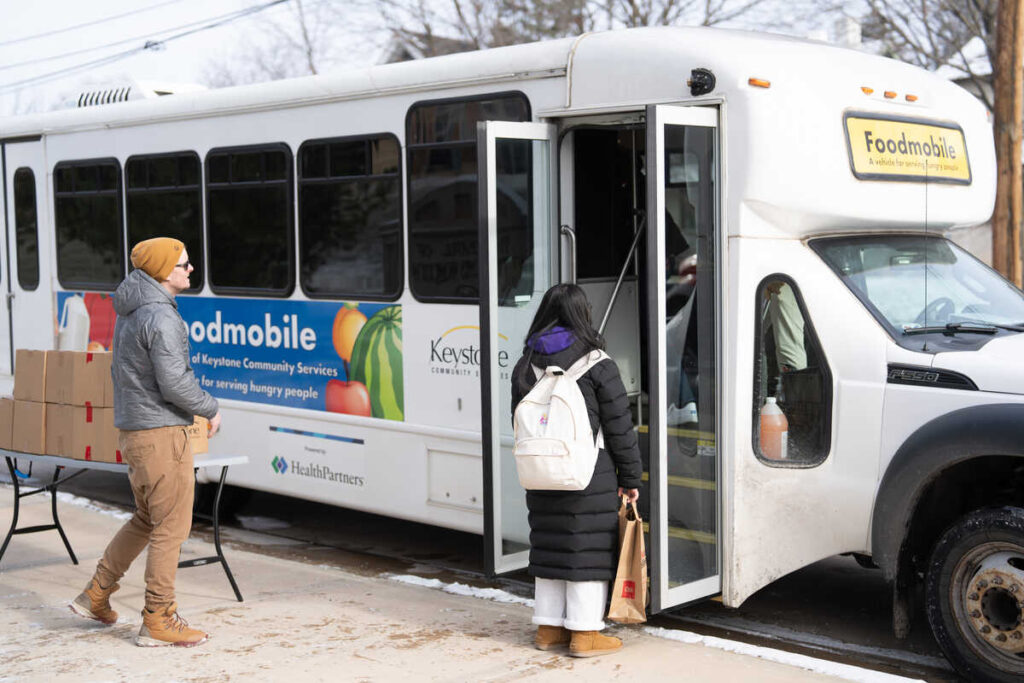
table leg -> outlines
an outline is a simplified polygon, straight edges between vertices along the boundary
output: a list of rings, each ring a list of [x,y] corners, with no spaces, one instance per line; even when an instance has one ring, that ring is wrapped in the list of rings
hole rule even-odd
[[[78,565],[79,563],[59,520],[57,509],[57,492],[59,484],[58,478],[63,466],[57,466],[54,470],[54,474],[53,481],[50,486],[52,515],[55,526],[72,560],[73,564]]]
[[[20,499],[20,485],[12,460],[9,456],[5,456],[6,463],[8,467],[14,489],[14,501],[13,514],[10,528],[3,543],[0,547],[0,558],[1,560],[11,539],[16,529],[19,515]]]
[[[243,599],[229,566],[223,554],[220,541],[219,504],[228,468],[224,466],[221,470],[221,474],[216,491],[213,507],[212,521],[214,530],[214,540],[216,555],[211,557],[206,557],[180,561],[177,567],[182,568],[202,566],[216,562],[221,564],[238,601],[242,603]]]
[[[243,599],[224,556],[222,550],[220,542],[219,505],[228,467],[224,466],[221,470],[221,474],[215,496],[213,511],[214,539],[216,552],[218,556],[238,601],[242,603]]]

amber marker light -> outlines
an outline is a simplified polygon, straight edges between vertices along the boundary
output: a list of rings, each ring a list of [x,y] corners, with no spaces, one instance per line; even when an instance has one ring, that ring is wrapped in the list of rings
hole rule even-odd
[[[748,83],[750,86],[764,88],[770,88],[771,84],[769,80],[754,78],[749,78]]]
[[[897,94],[895,91],[885,91],[884,93],[884,97],[888,99],[892,99],[896,98]]]
[[[918,99],[917,95],[907,94],[905,97],[906,101],[911,102],[916,102]]]
[[[861,89],[864,94],[869,95],[873,94],[874,90],[874,89],[869,87],[863,86],[861,86]]]

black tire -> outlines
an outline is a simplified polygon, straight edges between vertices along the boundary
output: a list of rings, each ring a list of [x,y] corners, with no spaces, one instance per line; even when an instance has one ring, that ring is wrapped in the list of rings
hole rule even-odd
[[[946,530],[933,549],[929,562],[925,590],[927,617],[936,640],[955,669],[968,680],[1004,683],[1024,681],[1024,652],[1008,652],[1024,641],[1024,581],[1014,577],[1024,578],[1024,508],[1004,507],[975,511],[964,516]],[[1002,636],[1001,646],[993,640]]]

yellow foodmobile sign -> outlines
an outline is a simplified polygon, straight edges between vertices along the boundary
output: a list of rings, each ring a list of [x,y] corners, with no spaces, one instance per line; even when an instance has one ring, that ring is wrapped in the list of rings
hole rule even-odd
[[[916,119],[893,117],[851,112],[844,115],[844,124],[852,173],[860,179],[970,184],[972,178],[963,130],[955,124]]]

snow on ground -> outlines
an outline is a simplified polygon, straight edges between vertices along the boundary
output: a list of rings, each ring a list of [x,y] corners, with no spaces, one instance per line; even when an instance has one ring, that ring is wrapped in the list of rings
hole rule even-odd
[[[684,631],[645,626],[642,631],[653,636],[693,644],[697,644],[792,666],[831,676],[861,683],[891,683],[915,681],[920,679],[912,679],[789,652]]]
[[[696,644],[800,668],[814,672],[860,683],[899,683],[917,680],[784,651],[684,631],[646,626],[642,630],[650,636],[691,644]],[[454,594],[480,598],[497,602],[522,604],[529,607],[533,607],[533,600],[520,597],[499,589],[474,587],[459,583],[447,583],[437,579],[430,579],[412,575],[383,574],[384,578],[405,584],[419,586]]]
[[[458,583],[446,583],[436,579],[429,579],[412,575],[406,575],[384,574],[383,577],[396,582],[435,589],[452,594],[479,598],[501,603],[521,604],[533,608],[533,600],[514,595],[503,590],[491,588],[480,588]]]

